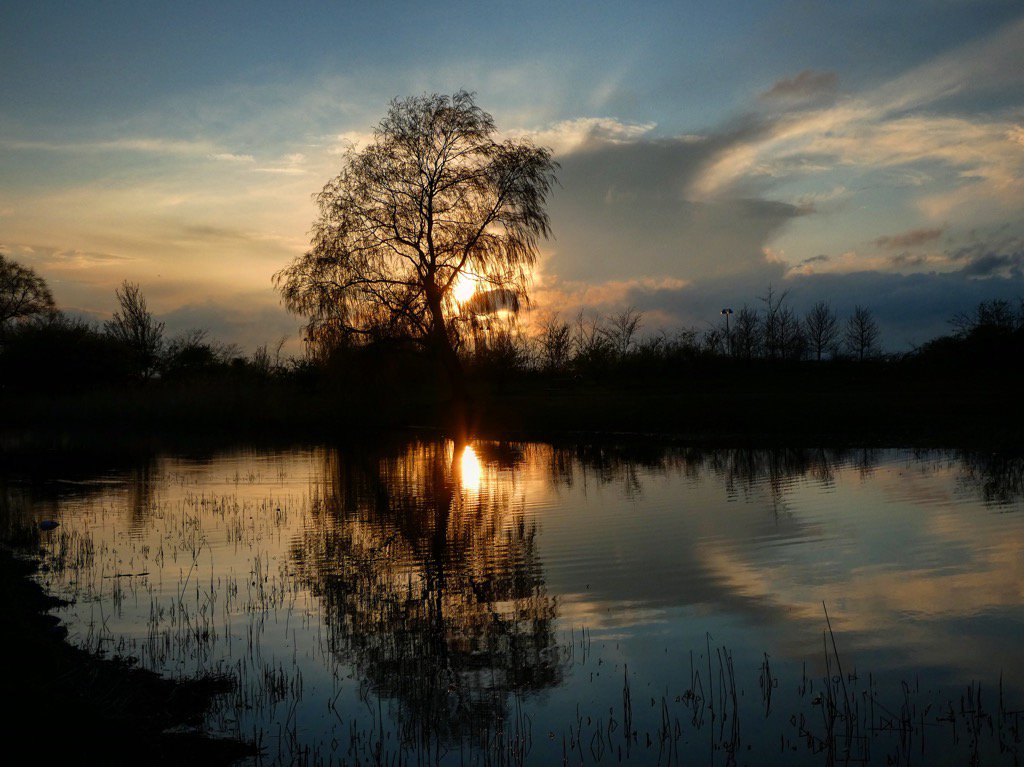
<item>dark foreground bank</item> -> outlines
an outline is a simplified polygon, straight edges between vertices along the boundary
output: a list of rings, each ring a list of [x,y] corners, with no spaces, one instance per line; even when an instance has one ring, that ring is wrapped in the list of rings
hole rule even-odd
[[[469,381],[473,401],[467,424],[471,436],[529,439],[556,439],[568,436],[609,434],[657,435],[696,444],[949,446],[991,449],[1018,445],[1024,433],[1024,399],[1017,393],[1016,376],[968,368],[949,370],[878,363],[850,364],[738,365],[707,365],[676,376],[643,375],[589,379],[550,376],[476,377]],[[297,439],[360,439],[394,429],[450,430],[448,395],[421,379],[410,379],[402,387],[334,386],[280,379],[245,385],[226,382],[184,383],[164,382],[73,392],[0,392],[0,426],[15,432],[70,432],[114,439],[130,435],[230,440]]]
[[[72,647],[64,641],[65,631],[48,611],[60,603],[46,594],[30,577],[38,565],[0,548],[0,650],[4,672],[0,676],[0,693],[6,709],[2,726],[7,746],[32,755],[32,760],[46,765],[59,763],[119,765],[156,764],[226,764],[255,752],[252,746],[238,741],[210,738],[196,729],[214,696],[231,688],[230,679],[214,677],[182,682],[169,680],[121,661],[109,660]]]

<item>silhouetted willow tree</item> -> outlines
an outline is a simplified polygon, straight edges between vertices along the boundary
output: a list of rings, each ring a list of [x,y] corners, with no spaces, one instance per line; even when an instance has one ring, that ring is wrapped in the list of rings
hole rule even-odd
[[[55,304],[49,289],[43,278],[36,274],[34,270],[6,258],[0,253],[0,334],[11,321],[53,314],[55,310]]]
[[[483,482],[478,489],[462,488],[460,451],[443,442],[414,444],[394,453],[356,458],[328,454],[323,483],[317,489],[309,525],[293,545],[292,556],[300,576],[321,601],[328,621],[330,649],[343,661],[353,663],[378,695],[397,701],[404,740],[421,740],[421,746],[478,738],[505,718],[510,696],[545,690],[562,681],[562,662],[555,635],[556,601],[547,594],[537,547],[537,524],[528,521],[508,479]]]
[[[476,279],[480,291],[497,291],[505,304],[524,301],[540,238],[550,235],[545,203],[557,170],[550,151],[523,139],[498,141],[493,118],[476,105],[472,95],[463,91],[450,96],[433,94],[393,101],[366,149],[349,151],[341,174],[327,183],[316,199],[321,214],[313,226],[311,249],[274,277],[289,310],[308,317],[307,342],[314,344],[326,338],[367,339],[400,336],[416,341],[433,352],[444,366],[456,396],[466,395],[459,355],[459,308],[452,291],[460,279]]]

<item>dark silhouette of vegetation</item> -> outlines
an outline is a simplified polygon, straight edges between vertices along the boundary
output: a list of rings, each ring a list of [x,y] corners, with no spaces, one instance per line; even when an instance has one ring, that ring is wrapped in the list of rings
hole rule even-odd
[[[41,743],[47,761],[132,765],[140,763],[172,766],[184,763],[229,765],[258,752],[253,746],[232,738],[212,737],[200,728],[204,717],[217,698],[233,691],[234,681],[226,675],[211,674],[194,679],[169,679],[135,666],[131,660],[113,658],[73,646],[65,641],[68,631],[51,611],[67,603],[46,594],[35,576],[38,564],[27,559],[41,551],[40,531],[29,510],[56,504],[58,494],[76,494],[86,498],[108,485],[111,463],[96,458],[97,451],[6,451],[0,445],[0,600],[5,618],[0,624],[0,652],[18,662],[8,663],[0,683],[0,693],[11,703],[5,713],[5,727],[21,741]],[[68,477],[82,477],[83,482],[53,482],[60,469],[71,468]]]
[[[756,311],[745,304],[737,314],[733,324],[732,335],[732,353],[739,358],[749,361],[759,356],[762,347],[761,340],[761,319]]]
[[[980,302],[972,312],[958,314],[951,319],[953,334],[931,340],[915,351],[913,358],[918,364],[949,370],[957,368],[975,371],[1019,372],[1024,358],[1024,299],[1019,300],[1016,309],[1010,301],[998,299]]]
[[[808,311],[804,318],[804,323],[808,345],[816,360],[820,362],[824,354],[834,354],[839,331],[838,317],[827,301],[818,301]]]
[[[127,351],[132,362],[133,372],[141,379],[148,380],[157,372],[164,343],[164,323],[157,321],[149,310],[139,285],[126,281],[115,291],[120,308],[104,325],[105,332],[123,346]]]
[[[876,354],[880,332],[871,312],[865,307],[858,305],[846,323],[844,338],[849,350],[860,362]]]
[[[115,386],[129,379],[129,361],[120,345],[109,336],[82,320],[69,317],[59,312],[23,323],[8,333],[0,350],[0,386],[5,390],[19,392],[79,392],[100,387]]]
[[[473,96],[463,91],[450,96],[428,95],[393,101],[368,147],[348,152],[343,170],[316,196],[321,215],[314,224],[311,249],[274,277],[288,309],[309,318],[305,340],[315,346],[345,341],[362,345],[383,339],[407,339],[426,348],[443,365],[455,398],[464,400],[467,394],[460,355],[465,320],[455,292],[461,281],[474,280],[477,293],[487,294],[491,304],[517,307],[525,297],[539,239],[550,234],[545,204],[557,168],[548,149],[536,147],[526,139],[497,141],[494,119],[475,104]]]
[[[51,293],[44,280],[31,269],[6,258],[0,252],[0,340],[8,325],[14,322],[50,315],[55,311],[55,304]]]
[[[764,305],[764,314],[762,322],[762,333],[764,353],[768,359],[790,360],[803,358],[806,351],[806,342],[800,320],[788,302],[788,291],[777,293],[770,285],[766,294],[761,299]]]
[[[547,436],[567,430],[659,431],[705,438],[886,442],[894,439],[944,444],[1014,439],[1024,424],[1024,404],[1010,384],[1024,360],[1024,305],[994,299],[951,318],[952,332],[905,353],[883,353],[880,331],[871,311],[861,305],[845,318],[822,300],[801,315],[791,306],[788,293],[769,288],[758,304],[746,304],[732,315],[729,327],[718,316],[704,328],[647,329],[644,316],[633,307],[605,316],[581,312],[567,319],[552,313],[527,325],[516,312],[515,296],[480,290],[447,320],[464,385],[479,405],[468,412],[450,412],[451,382],[437,376],[438,355],[429,342],[400,333],[365,336],[323,324],[302,358],[284,356],[282,342],[264,345],[247,355],[197,329],[165,339],[163,324],[149,311],[140,286],[126,282],[117,290],[118,310],[108,322],[95,325],[51,309],[9,322],[0,341],[0,402],[7,427],[82,425],[107,432],[125,428],[257,434],[423,426],[457,429],[520,430]]]

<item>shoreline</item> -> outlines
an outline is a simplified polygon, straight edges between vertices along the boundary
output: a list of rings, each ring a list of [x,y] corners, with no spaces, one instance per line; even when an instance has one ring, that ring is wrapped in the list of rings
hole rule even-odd
[[[238,759],[257,754],[255,747],[239,740],[213,737],[198,728],[214,696],[231,690],[234,682],[229,678],[216,676],[176,681],[139,668],[122,659],[108,658],[72,646],[66,640],[67,630],[50,611],[64,602],[47,594],[32,577],[40,565],[38,555],[4,544],[0,549],[0,602],[4,609],[4,619],[0,624],[0,648],[6,661],[0,692],[13,705],[4,727],[24,744],[34,743],[35,752],[46,761],[65,759],[72,763],[90,763],[114,765],[202,763],[227,765]]]
[[[529,441],[631,439],[650,439],[695,445],[774,446],[886,446],[1018,449],[1024,435],[1024,403],[1005,379],[983,377],[889,377],[854,367],[844,372],[795,368],[772,376],[706,375],[683,380],[581,382],[542,380],[474,382],[472,407],[457,420],[469,425],[469,437]],[[256,387],[161,384],[59,394],[0,394],[1,436],[33,434],[140,445],[156,439],[200,447],[208,443],[245,442],[374,441],[396,434],[451,434],[452,406],[434,391],[414,389],[383,398],[378,392],[301,386],[289,381],[275,381]],[[9,451],[0,441],[0,453]]]

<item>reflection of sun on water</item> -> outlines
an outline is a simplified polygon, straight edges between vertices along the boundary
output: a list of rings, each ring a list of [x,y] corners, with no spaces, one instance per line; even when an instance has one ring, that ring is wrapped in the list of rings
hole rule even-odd
[[[472,446],[466,445],[463,450],[460,463],[461,471],[461,484],[464,489],[476,492],[480,489],[482,469],[480,462]]]

